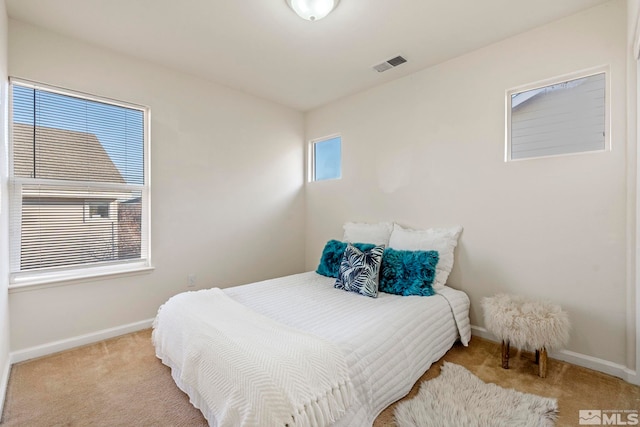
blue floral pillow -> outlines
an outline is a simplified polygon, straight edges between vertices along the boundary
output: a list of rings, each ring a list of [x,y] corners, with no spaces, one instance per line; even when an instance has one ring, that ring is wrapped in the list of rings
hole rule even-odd
[[[376,298],[378,294],[379,273],[384,251],[384,245],[376,246],[371,249],[362,251],[349,243],[346,248],[341,262],[337,279],[334,286],[335,288],[357,293],[366,296]]]
[[[337,278],[341,262],[348,243],[335,240],[329,240],[325,246],[321,258],[320,263],[316,271],[319,274],[329,277]],[[353,246],[363,251],[371,249],[375,247],[375,244],[361,243],[354,243]]]
[[[439,259],[439,255],[437,251],[410,251],[387,249],[384,253],[383,259],[381,265],[379,290],[383,292],[405,296],[412,295],[429,296],[435,293],[432,287],[433,281],[435,277],[436,267]]]

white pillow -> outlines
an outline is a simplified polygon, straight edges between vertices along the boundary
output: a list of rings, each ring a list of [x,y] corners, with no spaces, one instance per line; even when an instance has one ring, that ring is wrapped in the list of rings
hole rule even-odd
[[[439,259],[436,265],[436,271],[434,281],[432,285],[434,289],[443,289],[454,264],[454,250],[457,245],[458,238],[462,231],[462,227],[458,226],[447,228],[433,228],[425,230],[419,230],[405,229],[395,223],[393,229],[389,242],[389,247],[396,250],[425,251],[435,250],[439,252]]]
[[[375,224],[363,223],[348,222],[343,225],[344,231],[343,241],[354,243],[369,243],[377,245],[383,245],[388,246],[391,233],[393,228],[393,224],[388,222],[383,222]]]

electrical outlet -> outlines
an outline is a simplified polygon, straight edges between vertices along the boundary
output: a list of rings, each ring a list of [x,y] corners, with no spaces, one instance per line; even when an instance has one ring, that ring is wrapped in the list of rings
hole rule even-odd
[[[197,278],[195,274],[189,274],[187,280],[187,287],[191,288],[196,286],[196,280]]]

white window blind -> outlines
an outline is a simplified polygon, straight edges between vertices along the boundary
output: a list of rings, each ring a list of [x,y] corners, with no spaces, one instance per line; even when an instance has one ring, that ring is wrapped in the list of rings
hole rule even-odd
[[[149,266],[148,223],[147,112],[145,108],[16,80],[11,80],[11,188],[10,196],[11,270],[13,283],[26,276],[54,274],[60,271],[90,275],[91,269],[125,265]]]
[[[601,151],[606,149],[607,128],[606,73],[602,72],[592,75],[557,81],[547,85],[527,89],[508,92],[508,160],[531,158],[586,152]]]

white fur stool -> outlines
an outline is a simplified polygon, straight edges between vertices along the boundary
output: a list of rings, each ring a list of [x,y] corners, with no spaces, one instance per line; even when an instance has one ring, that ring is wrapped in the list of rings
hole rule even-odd
[[[520,349],[535,350],[536,354],[536,362],[539,366],[539,376],[545,378],[547,374],[547,350],[564,346],[568,343],[570,325],[568,315],[559,305],[546,301],[537,301],[505,294],[498,294],[493,297],[483,298],[482,303],[486,328],[497,337],[502,340],[502,367],[508,370],[510,344]]]

